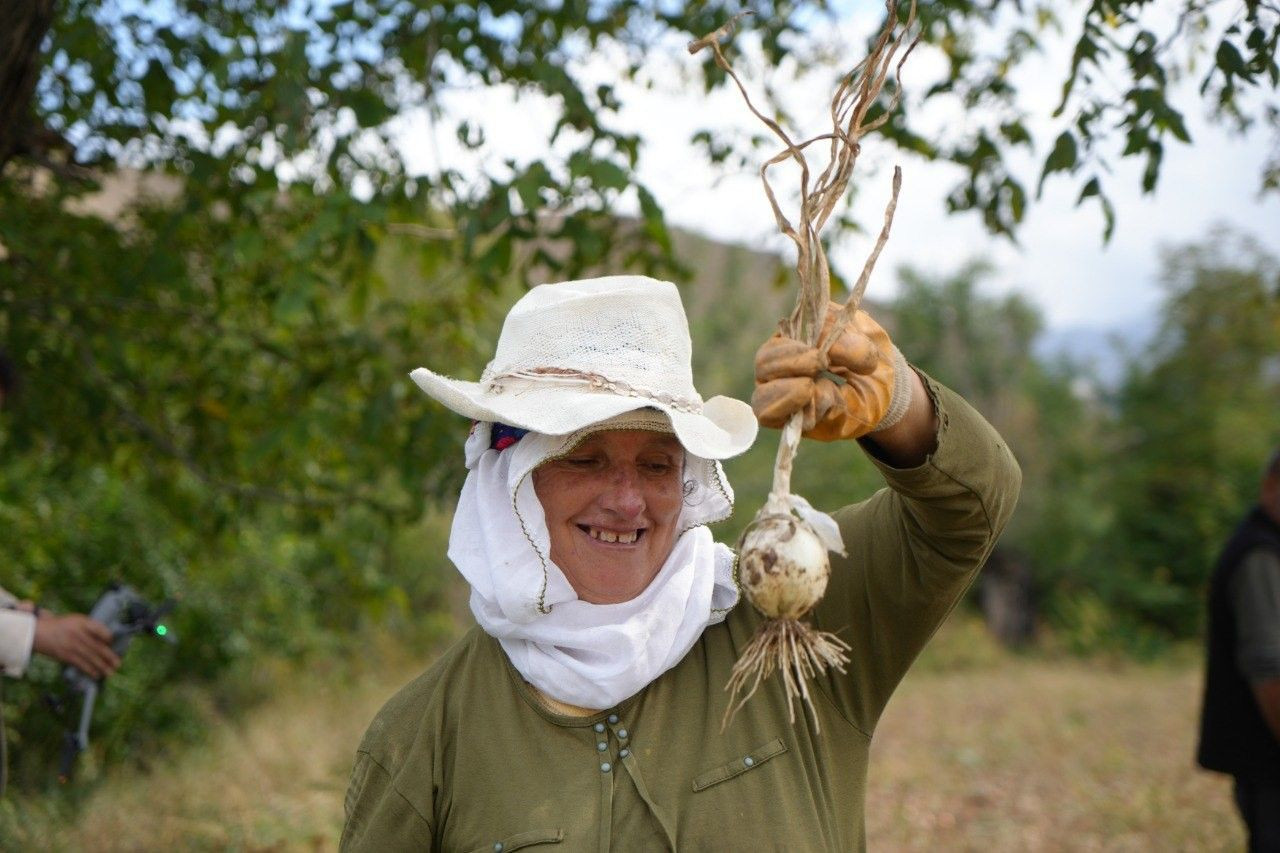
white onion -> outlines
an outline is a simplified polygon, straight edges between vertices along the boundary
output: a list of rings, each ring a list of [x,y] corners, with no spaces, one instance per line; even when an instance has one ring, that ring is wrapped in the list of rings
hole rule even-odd
[[[827,547],[805,521],[790,515],[768,515],[755,521],[743,537],[740,551],[739,580],[751,603],[767,618],[799,619],[819,601],[825,590],[831,572]]]

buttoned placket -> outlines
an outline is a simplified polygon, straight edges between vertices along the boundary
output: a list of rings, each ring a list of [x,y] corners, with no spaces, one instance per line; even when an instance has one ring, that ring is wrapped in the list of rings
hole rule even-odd
[[[606,764],[601,764],[602,787],[601,802],[602,821],[600,841],[600,851],[610,850],[612,827],[612,801],[617,765],[621,765],[633,782],[639,795],[661,826],[670,849],[675,850],[674,824],[651,796],[644,781],[639,761],[632,747],[632,733],[618,713],[612,711],[604,721],[598,722],[593,727],[597,737],[598,755],[608,755],[608,733],[612,733],[618,744],[615,760],[609,764],[610,769],[605,771]]]
[[[596,722],[592,728],[595,734],[597,767],[597,772],[600,778],[600,817],[598,843],[598,849],[603,853],[608,853],[611,847],[612,829],[612,811],[615,776],[612,757],[609,750],[608,731],[605,722]],[[617,714],[610,714],[609,720],[618,720]]]

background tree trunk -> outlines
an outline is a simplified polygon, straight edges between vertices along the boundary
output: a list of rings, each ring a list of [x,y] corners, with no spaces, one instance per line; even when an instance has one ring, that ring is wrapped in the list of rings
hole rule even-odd
[[[41,67],[41,44],[53,20],[54,0],[20,0],[0,3],[0,170],[14,157],[31,150],[34,142],[40,134],[32,113],[31,104]]]
[[[998,640],[1007,647],[1020,647],[1032,642],[1035,638],[1036,610],[1033,573],[1029,561],[1014,549],[996,547],[979,577],[978,597],[985,623]]]

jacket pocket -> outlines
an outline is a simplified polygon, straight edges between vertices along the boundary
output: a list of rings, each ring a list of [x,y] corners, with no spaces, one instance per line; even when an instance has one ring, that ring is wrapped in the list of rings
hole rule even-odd
[[[693,781],[693,791],[698,792],[759,767],[769,760],[787,751],[787,748],[781,738],[776,738],[718,767],[699,774]]]
[[[544,844],[557,844],[562,842],[565,834],[561,828],[553,831],[532,831],[515,834],[504,838],[495,839],[493,843],[475,849],[472,853],[509,853],[513,851]]]

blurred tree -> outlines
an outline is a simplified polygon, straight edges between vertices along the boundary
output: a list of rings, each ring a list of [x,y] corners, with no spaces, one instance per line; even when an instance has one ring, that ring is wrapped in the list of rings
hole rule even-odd
[[[1128,630],[1164,637],[1189,637],[1200,629],[1205,582],[1223,541],[1256,496],[1262,464],[1280,439],[1276,415],[1280,392],[1280,262],[1252,239],[1220,228],[1201,242],[1165,250],[1162,278],[1166,293],[1158,335],[1151,351],[1133,363],[1118,396],[1120,445],[1113,464],[1111,497],[1117,512],[1107,544],[1108,559],[1085,579],[1114,610],[1127,616]]]
[[[1192,141],[1183,116],[1187,110],[1206,111],[1211,120],[1243,133],[1260,125],[1276,137],[1260,178],[1260,192],[1280,190],[1280,102],[1275,97],[1280,84],[1280,8],[1263,0],[1178,0],[1169,4],[1142,0],[1091,0],[1082,4],[1026,3],[1021,0],[941,0],[920,5],[924,41],[942,51],[946,65],[917,106],[945,103],[963,112],[964,122],[916,123],[910,109],[894,117],[885,130],[901,146],[958,165],[966,175],[947,197],[949,210],[977,212],[991,232],[1014,237],[1029,202],[1028,183],[1012,163],[1020,150],[1038,165],[1034,191],[1037,198],[1048,176],[1069,175],[1079,186],[1077,205],[1096,198],[1104,217],[1104,237],[1109,238],[1115,225],[1115,211],[1106,189],[1116,159],[1134,157],[1142,159],[1141,187],[1149,193],[1158,184],[1165,145]],[[1029,102],[1011,72],[1043,54],[1063,37],[1075,39],[1056,102]],[[1182,79],[1200,83],[1196,89],[1179,94],[1174,89]],[[1048,118],[1052,139],[1035,137]]]
[[[1010,588],[1026,594],[1025,584],[1032,583],[1052,618],[1062,599],[1063,581],[1094,556],[1091,544],[1109,521],[1100,478],[1106,445],[1101,439],[1107,418],[1088,370],[1077,363],[1044,361],[1034,348],[1044,323],[1038,311],[1019,295],[992,296],[982,293],[982,282],[993,270],[983,261],[972,261],[948,276],[933,276],[908,268],[901,271],[899,296],[893,307],[894,339],[916,365],[959,392],[991,421],[1008,443],[1023,470],[1023,487],[1018,508],[999,546],[1004,552],[999,563],[1021,577],[1000,579]]]
[[[498,231],[518,239],[547,226],[595,262],[602,258],[609,201],[634,184],[651,239],[662,243],[661,212],[634,174],[640,136],[619,129],[620,92],[615,82],[586,86],[576,66],[586,53],[606,45],[621,47],[617,81],[642,79],[647,55],[717,29],[739,9],[724,0],[677,6],[627,0],[469,4],[387,0],[103,3],[99,0],[41,0],[0,9],[4,51],[0,71],[0,168],[15,155],[67,174],[72,164],[164,166],[199,177],[231,173],[242,183],[269,176],[393,195],[407,181],[393,118],[420,108],[440,119],[441,95],[465,85],[503,86],[552,98],[560,114],[551,138],[569,142],[566,153],[473,176],[446,167],[420,190],[454,214],[468,257],[509,258],[509,241],[481,239]],[[922,48],[938,51],[944,70],[918,100],[964,110],[966,123],[930,130],[905,109],[884,130],[901,147],[957,164],[966,176],[947,201],[953,211],[977,211],[993,233],[1014,235],[1028,202],[1027,182],[1008,163],[1016,151],[1039,152],[1039,186],[1055,172],[1080,179],[1080,200],[1099,199],[1111,231],[1114,214],[1103,184],[1115,154],[1144,158],[1143,189],[1156,186],[1165,144],[1190,138],[1170,85],[1187,75],[1199,79],[1198,95],[1216,119],[1244,130],[1258,123],[1280,127],[1280,107],[1267,97],[1280,85],[1280,10],[1268,2],[1099,0],[1074,8],[1012,0],[939,0],[920,5]],[[767,64],[827,68],[855,58],[829,21],[844,10],[826,0],[768,0],[753,7],[754,38]],[[1076,34],[1057,104],[1026,104],[1012,72],[1068,33]],[[736,144],[714,127],[695,135],[714,161],[730,157]],[[1027,121],[1049,108],[1062,125],[1051,145],[1040,145]],[[450,128],[466,146],[483,146],[482,129],[454,120]],[[1264,167],[1263,189],[1280,187],[1280,154]],[[708,88],[723,84],[725,77],[704,56],[701,79]],[[564,258],[542,257],[554,269]],[[542,210],[560,215],[539,221]]]
[[[930,276],[908,267],[901,271],[899,296],[895,304],[895,337],[914,362],[963,395],[996,426],[1018,458],[1024,474],[1024,495],[1006,541],[1040,553],[1046,548],[1030,539],[1030,529],[1063,512],[1062,497],[1051,485],[1062,475],[1057,468],[1091,444],[1092,423],[1101,414],[1092,403],[1094,391],[1090,376],[1077,365],[1046,363],[1034,349],[1044,324],[1040,312],[1018,293],[995,297],[982,292],[981,284],[993,271],[984,261],[973,261],[948,276]]]
[[[175,468],[234,501],[268,499],[318,511],[356,501],[414,518],[425,495],[448,493],[447,477],[425,490],[418,484],[441,448],[429,414],[407,416],[385,371],[403,372],[427,338],[446,360],[465,356],[481,315],[482,294],[534,274],[568,276],[605,266],[671,274],[676,268],[662,215],[644,187],[636,185],[644,227],[620,226],[612,204],[633,182],[639,137],[608,126],[618,104],[608,85],[585,93],[567,70],[574,57],[606,37],[633,38],[656,11],[623,4],[616,7],[360,3],[10,3],[3,12],[11,49],[0,69],[6,122],[0,122],[0,305],[3,337],[36,388],[10,423],[10,439],[19,449],[50,441],[69,457],[144,459],[158,481],[173,481]],[[465,175],[450,167],[429,178],[410,178],[395,140],[397,115],[420,106],[438,110],[437,94],[466,80],[541,92],[557,100],[563,115],[552,136],[573,141],[558,161],[508,165],[507,175]],[[795,6],[781,3],[762,32],[776,55]],[[385,279],[376,261],[388,235],[395,236],[401,269]],[[716,27],[725,10],[717,5],[678,19],[698,29]],[[388,458],[398,466],[399,494],[376,494]],[[455,128],[466,145],[484,145],[473,127]],[[142,181],[111,179],[123,166],[144,173]],[[125,213],[118,197],[144,197],[137,211]]]
[[[1280,438],[1275,419],[1280,380],[1280,263],[1253,239],[1218,228],[1205,241],[1165,250],[1162,275],[1166,292],[1157,338],[1149,351],[1133,359],[1120,386],[1110,391],[1092,379],[1086,365],[1039,359],[1033,345],[1041,323],[1037,313],[1017,296],[993,297],[980,293],[987,266],[978,261],[940,278],[905,269],[894,315],[895,339],[914,362],[960,392],[991,419],[1009,443],[1025,472],[1020,506],[1001,544],[1031,561],[1045,614],[1069,647],[1085,652],[1108,646],[1146,655],[1160,651],[1169,640],[1194,636],[1200,627],[1205,579],[1222,542],[1256,494],[1260,465]]]

